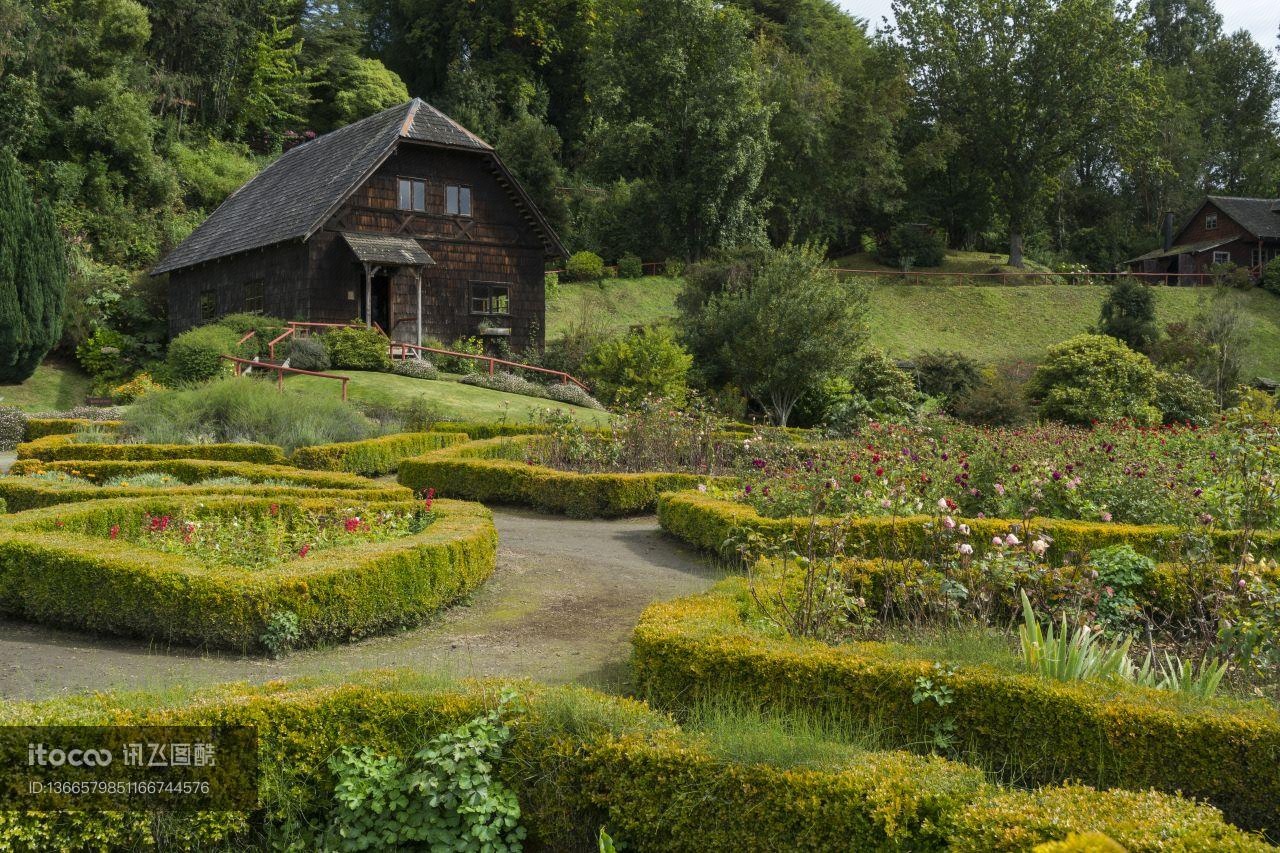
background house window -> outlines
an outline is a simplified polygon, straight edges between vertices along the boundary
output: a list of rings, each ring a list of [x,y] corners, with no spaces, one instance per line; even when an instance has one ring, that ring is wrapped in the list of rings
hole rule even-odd
[[[1216,264],[1229,263],[1232,259],[1230,252],[1224,251],[1213,251],[1213,263]]]
[[[217,294],[215,289],[206,289],[201,291],[199,305],[199,315],[201,323],[206,323],[211,321],[215,318],[217,311]]]
[[[400,178],[398,182],[399,187],[398,196],[400,210],[425,211],[426,207],[425,200],[425,192],[426,182],[423,180]]]
[[[1218,226],[1218,215],[1215,213],[1208,213],[1205,218],[1205,230],[1215,230]]]
[[[479,315],[506,315],[510,314],[509,295],[509,286],[504,284],[478,283],[472,283],[470,291],[471,305],[471,313]]]
[[[471,187],[459,186],[447,186],[446,191],[446,211],[448,215],[471,216]]]
[[[265,283],[261,280],[257,280],[246,283],[244,291],[244,311],[252,313],[263,313],[265,300]]]

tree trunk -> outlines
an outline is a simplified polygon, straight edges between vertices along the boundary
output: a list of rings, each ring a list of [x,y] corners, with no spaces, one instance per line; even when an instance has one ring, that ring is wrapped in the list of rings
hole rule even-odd
[[[1010,232],[1010,242],[1009,265],[1013,267],[1020,268],[1024,268],[1023,249],[1023,236],[1020,232],[1015,230]]]

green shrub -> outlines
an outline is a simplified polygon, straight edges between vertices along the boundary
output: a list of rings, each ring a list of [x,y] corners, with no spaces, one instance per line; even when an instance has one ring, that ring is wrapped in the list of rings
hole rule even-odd
[[[323,343],[328,351],[333,368],[340,369],[379,371],[391,370],[388,339],[376,330],[370,328],[350,326],[331,330],[323,335]]]
[[[1274,294],[1280,295],[1280,256],[1272,260],[1264,267],[1262,277],[1261,283],[1264,289]]]
[[[567,261],[564,276],[567,281],[575,282],[598,281],[604,277],[604,264],[602,259],[594,253],[589,251],[582,251],[573,254]]]
[[[28,436],[28,418],[23,411],[14,406],[0,405],[0,451],[11,451]]]
[[[31,441],[51,435],[70,435],[92,427],[101,430],[111,432],[118,431],[124,422],[117,420],[93,420],[86,418],[27,418],[24,440]]]
[[[165,458],[149,460],[75,460],[49,461],[26,459],[15,462],[8,477],[0,477],[0,495],[8,500],[14,512],[58,504],[122,497],[136,497],[162,493],[176,497],[244,491],[243,484],[251,485],[248,491],[261,496],[305,494],[310,497],[346,497],[351,500],[393,501],[411,498],[412,493],[400,486],[376,483],[351,474],[303,470],[290,466],[214,460]],[[178,482],[155,489],[140,486],[146,477],[164,476]],[[53,482],[32,476],[47,473],[69,475],[86,482]]]
[[[1207,426],[1218,410],[1213,394],[1197,380],[1188,374],[1168,371],[1158,371],[1155,378],[1156,392],[1154,405],[1160,411],[1163,424],[1192,424],[1198,426]]]
[[[944,705],[916,702],[918,678],[937,677],[933,659],[911,656],[911,648],[874,643],[833,646],[811,641],[778,640],[755,632],[750,626],[751,593],[745,578],[729,578],[707,594],[656,605],[646,610],[633,636],[633,666],[639,691],[659,707],[685,707],[720,696],[750,697],[754,706],[780,712],[803,712],[887,732],[902,743],[926,743],[931,726],[945,717],[953,722],[958,743],[986,765],[998,768],[1024,786],[1087,778],[1101,786],[1141,790],[1153,788],[1203,799],[1221,808],[1234,823],[1252,829],[1280,830],[1280,778],[1267,770],[1280,752],[1280,714],[1272,707],[1221,700],[1196,706],[1175,694],[1114,684],[1066,683],[980,666],[954,668],[942,676],[951,700]],[[1102,828],[1081,823],[1064,829]],[[965,849],[1006,849],[965,845]]]
[[[287,354],[290,366],[301,369],[322,372],[330,369],[331,363],[329,352],[322,337],[293,338],[289,343]]]
[[[104,326],[99,326],[77,346],[75,352],[77,361],[86,373],[103,385],[117,383],[126,377],[134,366],[130,354],[134,342],[121,332]]]
[[[523,423],[506,423],[455,421],[438,421],[432,425],[432,432],[454,432],[466,434],[472,441],[512,436],[535,435],[549,432],[551,428],[543,424],[527,422]]]
[[[641,259],[636,255],[628,253],[622,256],[618,262],[618,277],[625,279],[637,279],[643,276],[643,267]]]
[[[683,274],[686,266],[684,260],[677,258],[667,258],[663,265],[664,275],[669,278],[678,278]]]
[[[592,350],[582,365],[582,375],[594,388],[598,397],[608,405],[637,404],[647,396],[661,397],[680,405],[687,395],[689,370],[692,364],[692,357],[675,339],[671,331],[664,326],[632,331],[624,337],[605,341]]]
[[[266,464],[280,464],[284,462],[284,454],[279,446],[255,443],[166,444],[162,443],[121,444],[77,442],[74,435],[54,435],[18,445],[17,460],[34,459],[47,461],[70,460],[134,460],[199,459],[247,462]]]
[[[687,489],[706,481],[706,477],[691,474],[669,473],[578,474],[526,463],[523,450],[532,437],[512,437],[470,442],[402,461],[399,468],[398,481],[418,493],[433,487],[438,495],[478,501],[526,506],[580,518],[615,517],[652,512],[659,494],[675,489]]]
[[[422,359],[404,359],[395,361],[392,370],[397,375],[426,380],[439,380],[440,372],[433,362]]]
[[[1016,370],[1008,365],[986,369],[977,385],[951,403],[948,408],[949,412],[960,420],[975,425],[997,427],[1019,426],[1031,420],[1033,413],[1027,401],[1025,390],[1025,378],[1018,376]]]
[[[936,267],[941,265],[945,257],[946,247],[945,235],[939,230],[927,225],[919,224],[901,224],[893,227],[885,240],[880,246],[878,260],[886,265],[907,269],[914,267]]]
[[[1121,278],[1111,285],[1101,307],[1098,328],[1099,333],[1116,338],[1138,352],[1148,352],[1160,335],[1155,320],[1155,300],[1152,288],[1135,278],[1126,276]]]
[[[250,358],[254,353],[265,358],[268,354],[267,344],[289,327],[286,320],[254,313],[235,313],[222,316],[216,321],[217,325],[231,329],[240,338],[252,331],[255,336],[243,345]]]
[[[191,329],[179,335],[170,343],[166,359],[168,378],[175,382],[193,384],[207,381],[233,372],[233,363],[222,359],[222,355],[240,355],[237,346],[240,335],[228,327],[215,324]]]
[[[297,497],[253,497],[242,494],[189,498],[167,495],[97,501],[34,510],[0,519],[0,610],[33,621],[159,641],[241,651],[259,651],[272,614],[286,611],[297,615],[300,645],[341,642],[418,623],[482,584],[495,567],[496,535],[489,511],[472,504],[435,501],[436,520],[420,532],[392,540],[328,548],[274,567],[247,569],[207,565],[196,557],[164,552],[122,542],[106,547],[112,525],[136,524],[144,517],[180,516],[198,507],[201,512],[224,512],[242,518],[263,518],[287,510],[329,512],[346,504],[342,499],[313,500]],[[420,508],[418,500],[395,504],[364,503],[361,513]]]
[[[148,373],[143,372],[138,374],[128,381],[111,389],[111,395],[112,401],[118,404],[129,404],[135,402],[143,397],[164,389],[163,385],[154,381]]]
[[[945,759],[894,752],[867,752],[840,768],[785,767],[730,760],[713,753],[704,741],[639,703],[572,687],[545,688],[518,682],[521,710],[511,716],[510,739],[491,773],[516,795],[530,850],[596,850],[602,825],[621,849],[674,853],[678,851],[977,850],[1024,851],[1041,842],[1063,840],[1072,832],[1102,832],[1136,851],[1262,851],[1266,843],[1225,824],[1215,809],[1158,793],[1099,792],[1080,785],[1025,792],[986,783],[980,771]],[[127,704],[105,695],[8,706],[2,721],[13,724],[248,725],[257,730],[262,779],[280,781],[260,786],[261,807],[254,814],[174,812],[163,825],[182,849],[262,847],[330,850],[323,838],[337,800],[329,758],[354,745],[402,762],[423,748],[436,733],[471,729],[465,724],[498,707],[503,684],[448,688],[417,675],[380,673],[331,684],[225,685],[177,701],[131,697]],[[21,849],[139,849],[152,844],[156,818],[151,812],[14,812],[0,813],[0,835]]]
[[[278,445],[289,451],[301,446],[360,440],[371,436],[375,430],[373,422],[335,394],[310,394],[276,390],[275,384],[250,377],[240,377],[220,381],[196,388],[167,391],[149,395],[126,412],[123,432],[129,438],[151,443],[196,444],[203,442],[257,442]]]
[[[917,354],[905,365],[905,369],[911,374],[920,393],[928,397],[940,398],[948,409],[979,386],[982,381],[982,372],[976,360],[960,352],[930,351]]]
[[[1160,414],[1154,404],[1156,396],[1156,369],[1147,357],[1130,349],[1122,342],[1109,336],[1084,334],[1050,348],[1046,359],[1036,370],[1027,386],[1027,395],[1037,403],[1043,416],[1074,424],[1087,425],[1093,422],[1109,423],[1128,419],[1140,425],[1151,425],[1159,422]]]
[[[297,449],[290,458],[292,464],[308,469],[350,472],[367,476],[379,476],[395,472],[402,460],[467,441],[467,436],[459,433],[442,433],[427,432],[395,434],[361,441],[310,446]]]

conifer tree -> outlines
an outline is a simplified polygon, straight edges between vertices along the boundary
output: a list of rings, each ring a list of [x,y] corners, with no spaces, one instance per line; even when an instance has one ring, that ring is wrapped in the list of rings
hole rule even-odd
[[[48,210],[36,207],[31,190],[16,161],[9,152],[0,152],[0,383],[18,383],[28,378],[59,339],[66,282],[65,254],[61,238]]]

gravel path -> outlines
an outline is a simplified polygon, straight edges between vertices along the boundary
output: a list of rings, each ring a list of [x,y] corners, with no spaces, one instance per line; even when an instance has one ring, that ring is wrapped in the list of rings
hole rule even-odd
[[[407,632],[346,645],[297,653],[277,661],[150,647],[143,643],[53,629],[0,617],[0,697],[15,699],[114,689],[163,690],[167,687],[240,680],[257,681],[312,674],[332,674],[379,667],[397,667],[462,676],[526,676],[550,683],[574,681],[610,688],[625,683],[630,634],[642,609],[652,602],[703,591],[719,573],[661,533],[654,517],[611,521],[581,521],[511,510],[495,511],[500,540],[497,571],[467,606],[454,607],[432,624]]]

